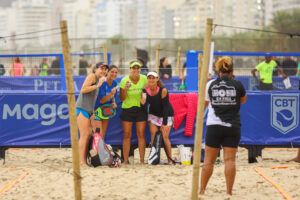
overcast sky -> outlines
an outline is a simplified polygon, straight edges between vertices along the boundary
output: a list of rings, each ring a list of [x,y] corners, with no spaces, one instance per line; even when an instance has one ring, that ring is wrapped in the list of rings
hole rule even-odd
[[[0,7],[9,7],[13,1],[14,0],[0,0]]]

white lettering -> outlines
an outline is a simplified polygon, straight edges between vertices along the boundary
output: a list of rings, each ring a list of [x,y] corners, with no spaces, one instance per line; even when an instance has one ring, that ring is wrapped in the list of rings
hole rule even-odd
[[[41,105],[37,104],[25,104],[22,108],[20,104],[13,105],[15,106],[11,109],[9,105],[4,103],[3,108],[3,112],[2,119],[6,121],[9,117],[18,119],[19,120],[23,118],[23,119],[28,120],[37,120],[42,119],[41,124],[47,126],[51,125],[55,123],[57,117],[60,119],[65,120],[69,118],[68,111],[68,104],[61,104],[57,106],[55,105],[57,104],[45,104]]]
[[[59,118],[62,119],[68,119],[69,115],[68,114],[68,104],[60,104],[62,105],[58,106],[57,113]],[[63,109],[66,109],[67,110],[65,115],[64,113],[63,115]]]
[[[56,105],[54,104],[45,104],[41,106],[40,110],[40,114],[42,119],[51,119],[48,121],[42,121],[41,124],[44,125],[52,125],[56,120],[56,112],[55,114],[56,109]],[[50,109],[50,113],[48,114],[46,114],[46,109]]]
[[[16,106],[12,109],[14,110],[11,110],[8,104],[4,104],[3,109],[3,115],[2,119],[5,120],[7,119],[7,115],[11,116],[12,118],[15,114],[16,115],[18,120],[21,119],[21,113],[20,104],[14,105]]]
[[[40,79],[35,79],[34,82],[34,87],[35,89],[33,90],[39,90],[39,87],[43,86],[43,81]]]
[[[38,104],[27,104],[23,107],[22,112],[22,114],[24,118],[29,120],[32,119],[38,119]],[[33,113],[32,114],[28,114],[28,110],[31,109],[33,110]]]

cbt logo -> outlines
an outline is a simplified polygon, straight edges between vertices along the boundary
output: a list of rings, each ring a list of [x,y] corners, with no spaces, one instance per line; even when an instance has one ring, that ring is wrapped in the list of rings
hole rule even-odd
[[[298,127],[299,117],[299,96],[297,95],[276,95],[276,94],[271,96],[271,126],[273,127],[282,133],[282,134],[286,134],[297,127]]]

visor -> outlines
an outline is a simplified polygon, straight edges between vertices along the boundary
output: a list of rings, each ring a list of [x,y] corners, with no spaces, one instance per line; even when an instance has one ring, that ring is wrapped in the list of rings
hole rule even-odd
[[[130,64],[130,68],[134,67],[135,66],[141,67],[142,66],[141,63],[136,61],[137,62],[134,62]]]
[[[156,78],[158,78],[158,74],[155,72],[149,72],[147,75],[147,77],[151,75],[155,77]]]

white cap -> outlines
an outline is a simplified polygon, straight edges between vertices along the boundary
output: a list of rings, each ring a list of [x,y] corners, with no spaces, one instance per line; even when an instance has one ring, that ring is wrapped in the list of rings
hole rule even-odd
[[[156,78],[158,78],[158,74],[155,72],[149,72],[147,75],[147,77],[151,75],[155,77]]]

